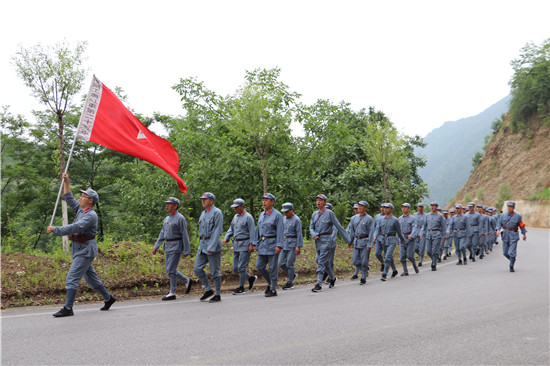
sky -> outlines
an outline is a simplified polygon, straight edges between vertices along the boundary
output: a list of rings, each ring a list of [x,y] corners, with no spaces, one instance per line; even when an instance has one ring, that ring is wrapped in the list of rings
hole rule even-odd
[[[372,106],[388,115],[402,133],[425,135],[445,122],[476,115],[510,93],[509,82],[513,72],[509,62],[519,56],[521,48],[530,40],[538,44],[550,37],[550,0],[498,1],[309,1],[305,0],[253,1],[119,1],[3,1],[0,27],[0,106],[9,105],[11,114],[23,114],[32,121],[31,111],[45,109],[33,97],[16,74],[12,59],[19,46],[49,45],[64,41],[74,44],[78,41],[88,41],[86,66],[89,70],[82,92],[87,92],[93,73],[109,88],[121,87],[127,94],[129,107],[144,116],[156,112],[173,115],[183,115],[179,95],[170,88],[182,78],[195,77],[208,88],[223,96],[232,94],[244,83],[245,70],[281,67],[281,81],[302,95],[300,102],[311,105],[318,99],[329,99],[335,103],[346,101],[356,110]]]

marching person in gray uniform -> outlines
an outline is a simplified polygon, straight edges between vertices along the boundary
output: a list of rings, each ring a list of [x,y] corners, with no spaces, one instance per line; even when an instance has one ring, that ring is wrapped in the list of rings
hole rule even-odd
[[[355,267],[354,273],[352,277],[351,276],[351,280],[355,280],[359,278],[358,276],[359,272],[360,269],[357,267]],[[358,213],[358,204],[356,203],[353,205],[354,215],[357,215]],[[352,256],[352,263],[356,262],[355,261],[355,257],[354,259],[355,253],[355,251],[353,251]],[[350,230],[351,220],[346,230],[349,234]]]
[[[493,207],[493,211],[497,225],[499,220],[500,216],[504,213],[499,213],[497,208],[495,207]],[[494,245],[498,245],[498,236],[496,232],[495,233],[495,238]]]
[[[488,254],[493,251],[493,246],[496,240],[496,230],[497,222],[496,217],[494,214],[495,212],[492,206],[488,208],[489,222],[489,233],[487,241],[487,250],[486,254]]]
[[[445,229],[443,232],[442,247],[444,247],[440,251],[440,256],[443,256],[443,260],[445,260],[451,256],[452,243],[452,239],[451,235],[446,233],[446,229],[450,220],[449,213],[449,211],[445,210],[444,209],[442,213],[445,220]]]
[[[485,255],[487,244],[488,237],[489,233],[489,216],[484,213],[485,206],[478,204],[477,206],[480,217],[480,226],[479,249],[479,259],[483,259]]]
[[[329,258],[329,266],[333,273],[334,273],[334,261],[335,253],[337,245],[337,237],[338,231],[335,226],[332,231],[331,240]],[[327,270],[324,274],[323,278],[323,282],[330,284],[330,280],[328,278],[328,272]],[[333,206],[332,204],[327,202],[326,206],[325,207],[330,210],[332,211],[333,210]]]
[[[57,312],[52,315],[56,317],[74,316],[73,307],[76,296],[79,283],[83,277],[90,287],[97,291],[104,298],[104,305],[100,310],[107,311],[112,306],[117,299],[109,293],[99,278],[92,265],[93,260],[98,254],[97,243],[95,239],[97,231],[98,217],[92,206],[98,202],[99,198],[98,194],[92,189],[81,190],[81,195],[79,201],[76,200],[71,192],[68,173],[63,173],[64,183],[64,192],[63,197],[68,205],[77,213],[73,223],[65,226],[47,226],[47,233],[52,233],[56,236],[61,236],[68,235],[71,242],[71,254],[73,261],[66,278],[66,285],[67,293],[65,305]]]
[[[401,207],[402,211],[402,215],[398,218],[402,233],[405,238],[405,242],[400,247],[400,262],[402,263],[403,271],[402,276],[407,276],[409,275],[407,267],[407,258],[412,264],[415,272],[419,274],[419,270],[416,264],[414,253],[415,248],[415,244],[414,239],[411,235],[412,235],[412,231],[415,224],[415,219],[410,213],[410,209],[411,207],[409,203],[403,203]]]
[[[258,253],[256,267],[261,275],[266,279],[268,285],[264,296],[269,297],[277,296],[278,262],[279,254],[284,246],[284,236],[283,217],[281,213],[273,207],[276,198],[272,193],[267,193],[262,196],[262,203],[264,210],[259,217],[256,232],[256,241],[251,244],[252,249],[257,248]],[[265,268],[269,265],[269,271]]]
[[[456,204],[455,206],[457,214],[452,217],[447,226],[447,234],[452,234],[454,238],[454,242],[456,253],[458,257],[457,265],[467,264],[466,252],[468,236],[471,236],[471,231],[469,221],[466,217],[462,212],[462,204]]]
[[[199,246],[197,255],[195,260],[194,273],[200,280],[205,289],[205,292],[199,301],[205,301],[213,295],[209,302],[213,303],[221,301],[221,261],[222,245],[220,237],[223,229],[223,214],[220,209],[214,206],[215,195],[207,191],[200,197],[202,206],[204,210],[201,214],[199,220]],[[208,263],[215,288],[215,294],[212,289],[204,269]]]
[[[394,207],[392,203],[386,203],[386,215],[379,222],[375,229],[373,241],[374,241],[374,245],[384,245],[385,258],[384,256],[385,265],[381,280],[386,281],[388,270],[389,272],[390,265],[393,271],[391,277],[394,278],[398,273],[393,258],[393,253],[398,241],[404,246],[405,239],[401,231],[401,227],[397,218],[392,215]]]
[[[472,233],[468,240],[468,245],[467,247],[470,252],[469,258],[474,262],[476,261],[475,259],[476,253],[479,248],[479,239],[481,235],[479,232],[480,230],[480,217],[479,213],[475,211],[475,206],[476,206],[474,202],[470,202],[468,205],[468,211],[465,215],[469,221]]]
[[[384,247],[381,245],[377,245],[379,246],[375,246],[375,256],[379,261],[381,263],[381,267],[380,271],[383,272],[385,266],[384,259]],[[382,203],[380,207],[380,213],[378,214],[373,218],[375,230],[380,221],[380,220],[384,218],[386,214],[386,203]]]
[[[368,207],[368,203],[365,201],[359,201],[358,214],[352,217],[349,224],[348,229],[349,236],[351,240],[349,247],[353,246],[353,253],[352,257],[353,263],[357,271],[361,270],[362,274],[360,281],[360,285],[365,285],[369,270],[369,260],[370,254],[373,244],[374,223],[372,217],[365,212]]]
[[[300,255],[303,244],[302,224],[300,219],[294,212],[293,204],[288,202],[283,204],[281,210],[284,214],[283,223],[284,245],[279,257],[279,267],[286,273],[288,278],[287,283],[283,286],[283,290],[288,290],[294,288],[294,282],[298,275],[295,271],[295,264],[296,256]]]
[[[238,197],[231,206],[236,213],[225,236],[224,240],[222,240],[222,245],[226,245],[232,237],[233,241],[233,272],[239,274],[239,286],[233,292],[234,296],[245,293],[244,285],[248,280],[248,290],[252,289],[257,279],[257,276],[250,275],[247,270],[249,265],[250,257],[250,243],[254,241],[256,231],[254,219],[245,209],[245,201]]]
[[[186,285],[185,293],[189,294],[193,281],[181,273],[177,269],[181,256],[186,257],[191,254],[190,244],[188,234],[186,220],[182,214],[177,211],[180,206],[180,200],[174,197],[170,197],[165,202],[168,215],[164,220],[162,229],[152,250],[152,254],[155,255],[159,247],[164,243],[165,259],[165,268],[170,280],[170,293],[161,299],[164,301],[176,299],[177,282],[179,278]]]
[[[328,277],[330,281],[329,289],[335,286],[336,279],[329,265],[330,249],[332,238],[333,228],[336,227],[346,243],[350,243],[349,237],[346,231],[340,224],[333,211],[326,209],[327,198],[323,193],[316,196],[316,203],[318,210],[313,213],[311,222],[309,227],[311,235],[315,241],[317,256],[317,261],[318,267],[316,272],[318,277],[316,286],[311,291],[318,292],[322,291],[322,281],[325,270],[328,273]]]
[[[442,236],[446,229],[446,223],[444,217],[438,213],[437,209],[439,205],[434,201],[430,203],[431,212],[426,215],[422,229],[421,240],[424,236],[426,243],[427,252],[432,261],[431,266],[431,271],[436,271],[439,257],[439,250],[441,243]]]
[[[424,203],[417,203],[416,207],[418,211],[413,215],[415,222],[411,236],[415,241],[415,252],[419,255],[418,264],[419,267],[422,266],[423,258],[425,254],[425,240],[421,236],[421,231],[424,224],[424,219],[425,221],[426,214],[424,214]]]
[[[503,255],[509,260],[509,268],[510,272],[515,272],[514,266],[516,261],[517,253],[517,243],[519,240],[518,228],[523,235],[523,240],[526,241],[526,233],[527,231],[520,215],[514,212],[516,202],[510,201],[507,204],[507,214],[501,214],[497,223],[497,237],[499,234],[499,230],[502,240]]]

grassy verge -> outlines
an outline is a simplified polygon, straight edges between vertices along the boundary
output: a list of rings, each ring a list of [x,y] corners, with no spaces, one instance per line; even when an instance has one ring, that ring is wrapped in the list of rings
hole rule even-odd
[[[164,268],[164,257],[162,253],[152,256],[150,245],[134,242],[99,242],[99,255],[94,262],[94,268],[108,289],[120,299],[126,299],[163,296],[168,292],[169,280]],[[1,254],[1,292],[2,308],[35,305],[63,304],[65,296],[65,278],[71,263],[71,256],[58,253],[48,255],[42,254],[8,253]],[[299,274],[298,284],[313,283],[316,277],[315,248],[313,242],[306,242],[301,254],[296,261],[296,270]],[[232,249],[225,246],[222,257],[222,288],[225,293],[231,291],[237,286],[238,276],[232,272]],[[354,269],[351,259],[352,251],[345,245],[338,245],[335,256],[335,271],[337,276],[348,277]],[[101,297],[82,280],[77,295],[77,302],[102,301]],[[196,280],[193,270],[194,257],[182,258],[178,269],[187,276]],[[380,265],[373,252],[370,259],[371,271],[375,272],[380,269]],[[255,268],[256,253],[252,253],[249,268],[250,272],[258,274]],[[199,284],[191,293],[197,295],[203,292]],[[280,285],[286,281],[286,275],[280,271]],[[262,290],[266,284],[261,278],[257,283]],[[395,250],[394,256],[398,265],[399,250]]]

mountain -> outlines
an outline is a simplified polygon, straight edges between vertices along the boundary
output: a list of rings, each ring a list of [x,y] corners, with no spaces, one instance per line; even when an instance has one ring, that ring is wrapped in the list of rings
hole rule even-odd
[[[467,180],[472,169],[472,159],[476,152],[482,152],[485,136],[491,133],[491,126],[493,121],[499,118],[508,111],[508,102],[512,99],[509,95],[477,115],[450,122],[446,122],[440,127],[427,134],[424,140],[427,144],[426,148],[417,149],[418,153],[425,156],[427,160],[426,166],[420,169],[419,173],[423,180],[428,186],[429,193],[427,201],[437,201],[441,205],[445,205],[456,193]]]
[[[527,124],[518,131],[512,131],[509,114],[503,121],[499,130],[488,145],[486,150],[478,167],[474,170],[465,184],[456,194],[456,202],[464,204],[470,201],[496,207],[500,210],[505,210],[504,203],[508,200],[516,201],[516,208],[521,215],[525,223],[530,227],[543,227],[548,228],[550,224],[550,199],[547,198],[550,185],[550,115],[540,116],[533,116],[528,120]]]

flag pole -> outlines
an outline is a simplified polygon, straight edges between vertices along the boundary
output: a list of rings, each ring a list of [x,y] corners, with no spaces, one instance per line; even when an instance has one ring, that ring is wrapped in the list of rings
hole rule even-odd
[[[58,193],[52,216],[49,227],[50,226],[52,226],[54,221],[61,194],[61,193],[63,189],[65,178],[61,179],[61,184]],[[78,128],[77,128],[72,145],[70,151],[64,171],[65,174],[67,172],[74,149],[74,148],[76,141],[78,132]]]

